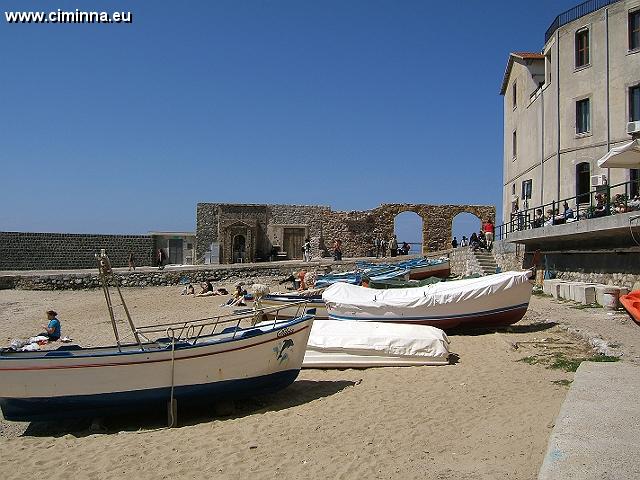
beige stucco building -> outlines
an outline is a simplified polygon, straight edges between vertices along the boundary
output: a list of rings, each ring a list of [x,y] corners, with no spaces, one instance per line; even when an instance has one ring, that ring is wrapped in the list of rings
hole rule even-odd
[[[614,169],[604,170],[597,167],[597,160],[611,148],[630,140],[629,122],[640,121],[640,0],[601,0],[587,2],[559,15],[546,32],[544,48],[539,52],[518,52],[510,54],[500,92],[504,99],[503,222],[510,221],[514,202],[521,209],[532,208],[588,192],[605,183],[613,185],[639,178],[636,170]],[[569,201],[572,208],[590,201],[588,194]]]

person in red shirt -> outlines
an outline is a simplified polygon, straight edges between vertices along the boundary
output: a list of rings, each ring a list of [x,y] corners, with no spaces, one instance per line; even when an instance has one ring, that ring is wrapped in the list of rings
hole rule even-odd
[[[492,219],[487,219],[487,221],[483,224],[482,229],[485,235],[485,238],[487,246],[487,250],[491,250],[494,238],[494,225],[491,220]]]

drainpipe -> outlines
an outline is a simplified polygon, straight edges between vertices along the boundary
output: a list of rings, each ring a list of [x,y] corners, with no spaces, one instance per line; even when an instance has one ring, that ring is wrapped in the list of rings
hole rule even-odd
[[[541,93],[541,101],[542,105],[541,110],[541,157],[540,161],[541,171],[540,194],[540,205],[544,205],[544,155],[545,157],[544,148],[544,133],[545,129],[544,114],[544,92],[545,88],[542,88]]]
[[[561,179],[560,170],[560,72],[559,63],[560,59],[559,48],[559,27],[556,31],[556,47],[557,59],[556,63],[557,79],[557,195],[556,197],[559,201],[560,195],[560,177]]]
[[[610,149],[611,140],[610,135],[611,135],[610,128],[610,66],[609,62],[610,58],[609,49],[609,10],[607,7],[605,10],[605,28],[606,50],[606,98],[607,120],[607,153]],[[607,185],[611,185],[610,176],[610,168],[607,168]]]

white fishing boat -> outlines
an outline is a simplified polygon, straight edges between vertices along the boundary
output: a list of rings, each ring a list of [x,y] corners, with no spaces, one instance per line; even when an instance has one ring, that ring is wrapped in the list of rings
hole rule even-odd
[[[322,295],[322,290],[313,290],[294,293],[277,293],[266,295],[262,298],[262,305],[266,307],[280,307],[279,313],[280,317],[286,316],[291,317],[299,314],[299,306],[301,301],[305,301],[308,308],[315,308],[315,320],[325,320],[329,318],[328,313]]]
[[[1,351],[0,356],[0,406],[6,419],[24,421],[57,419],[65,417],[97,416],[128,411],[143,411],[170,406],[172,413],[176,405],[192,405],[274,391],[285,387],[294,381],[300,370],[313,320],[313,315],[302,315],[287,321],[273,321],[258,327],[252,325],[266,314],[277,316],[277,309],[166,324],[134,327],[119,290],[136,342],[127,344],[120,343],[106,277],[112,275],[106,257],[101,259],[101,275],[116,338],[117,345],[97,348],[82,348],[78,346],[63,346],[55,350],[31,352]]]
[[[395,366],[442,365],[449,364],[449,340],[446,334],[438,328],[422,325],[412,325],[393,323],[325,320],[313,324],[302,366],[306,368],[359,368]]]
[[[528,280],[531,272],[527,270],[519,272],[512,271],[483,277],[438,283],[422,287],[379,290],[341,283],[333,285],[324,291],[323,297],[330,319],[382,322],[393,322],[429,325],[444,329],[459,327],[492,327],[513,324],[520,320],[526,312],[530,299],[533,284]]]

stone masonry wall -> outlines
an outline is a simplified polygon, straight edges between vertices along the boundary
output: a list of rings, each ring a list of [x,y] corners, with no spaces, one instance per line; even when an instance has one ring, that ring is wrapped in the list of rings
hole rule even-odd
[[[136,271],[123,271],[116,274],[122,287],[172,286],[183,285],[188,283],[197,284],[207,280],[229,287],[238,282],[242,282],[248,285],[255,283],[264,283],[269,277],[281,279],[289,276],[300,268],[312,269],[322,272],[328,265],[317,263],[295,265],[290,262],[274,262],[262,264],[239,264],[224,266],[212,266],[208,268],[199,267],[175,269]],[[0,289],[49,290],[78,290],[100,288],[100,282],[96,268],[96,272],[86,272],[55,274],[22,274],[0,275]],[[354,270],[356,266],[355,262],[343,261],[330,264],[332,270],[337,272]],[[280,290],[286,290],[284,284]]]
[[[132,235],[103,235],[81,234],[43,233],[7,232],[0,232],[0,270],[31,270],[92,268],[96,266],[95,255],[105,248],[114,267],[127,266],[129,254],[133,253],[138,265],[151,265],[153,257],[153,240],[152,236]]]
[[[404,212],[411,211],[419,215],[423,221],[423,252],[445,250],[449,248],[452,237],[452,225],[454,217],[460,213],[466,212],[476,215],[483,221],[488,218],[495,219],[495,207],[491,206],[467,205],[437,205],[415,204],[384,204],[374,209],[366,211],[336,212],[330,211],[326,212],[323,221],[323,230],[325,242],[330,249],[333,239],[340,238],[343,242],[343,252],[345,256],[371,256],[373,249],[373,242],[377,235],[390,240],[394,232],[394,220],[397,215]]]
[[[199,264],[204,263],[205,252],[209,249],[210,244],[218,241],[218,208],[217,204],[205,203],[198,203],[196,210],[196,224],[197,228],[196,233],[197,240],[196,245],[196,251],[194,263]]]

